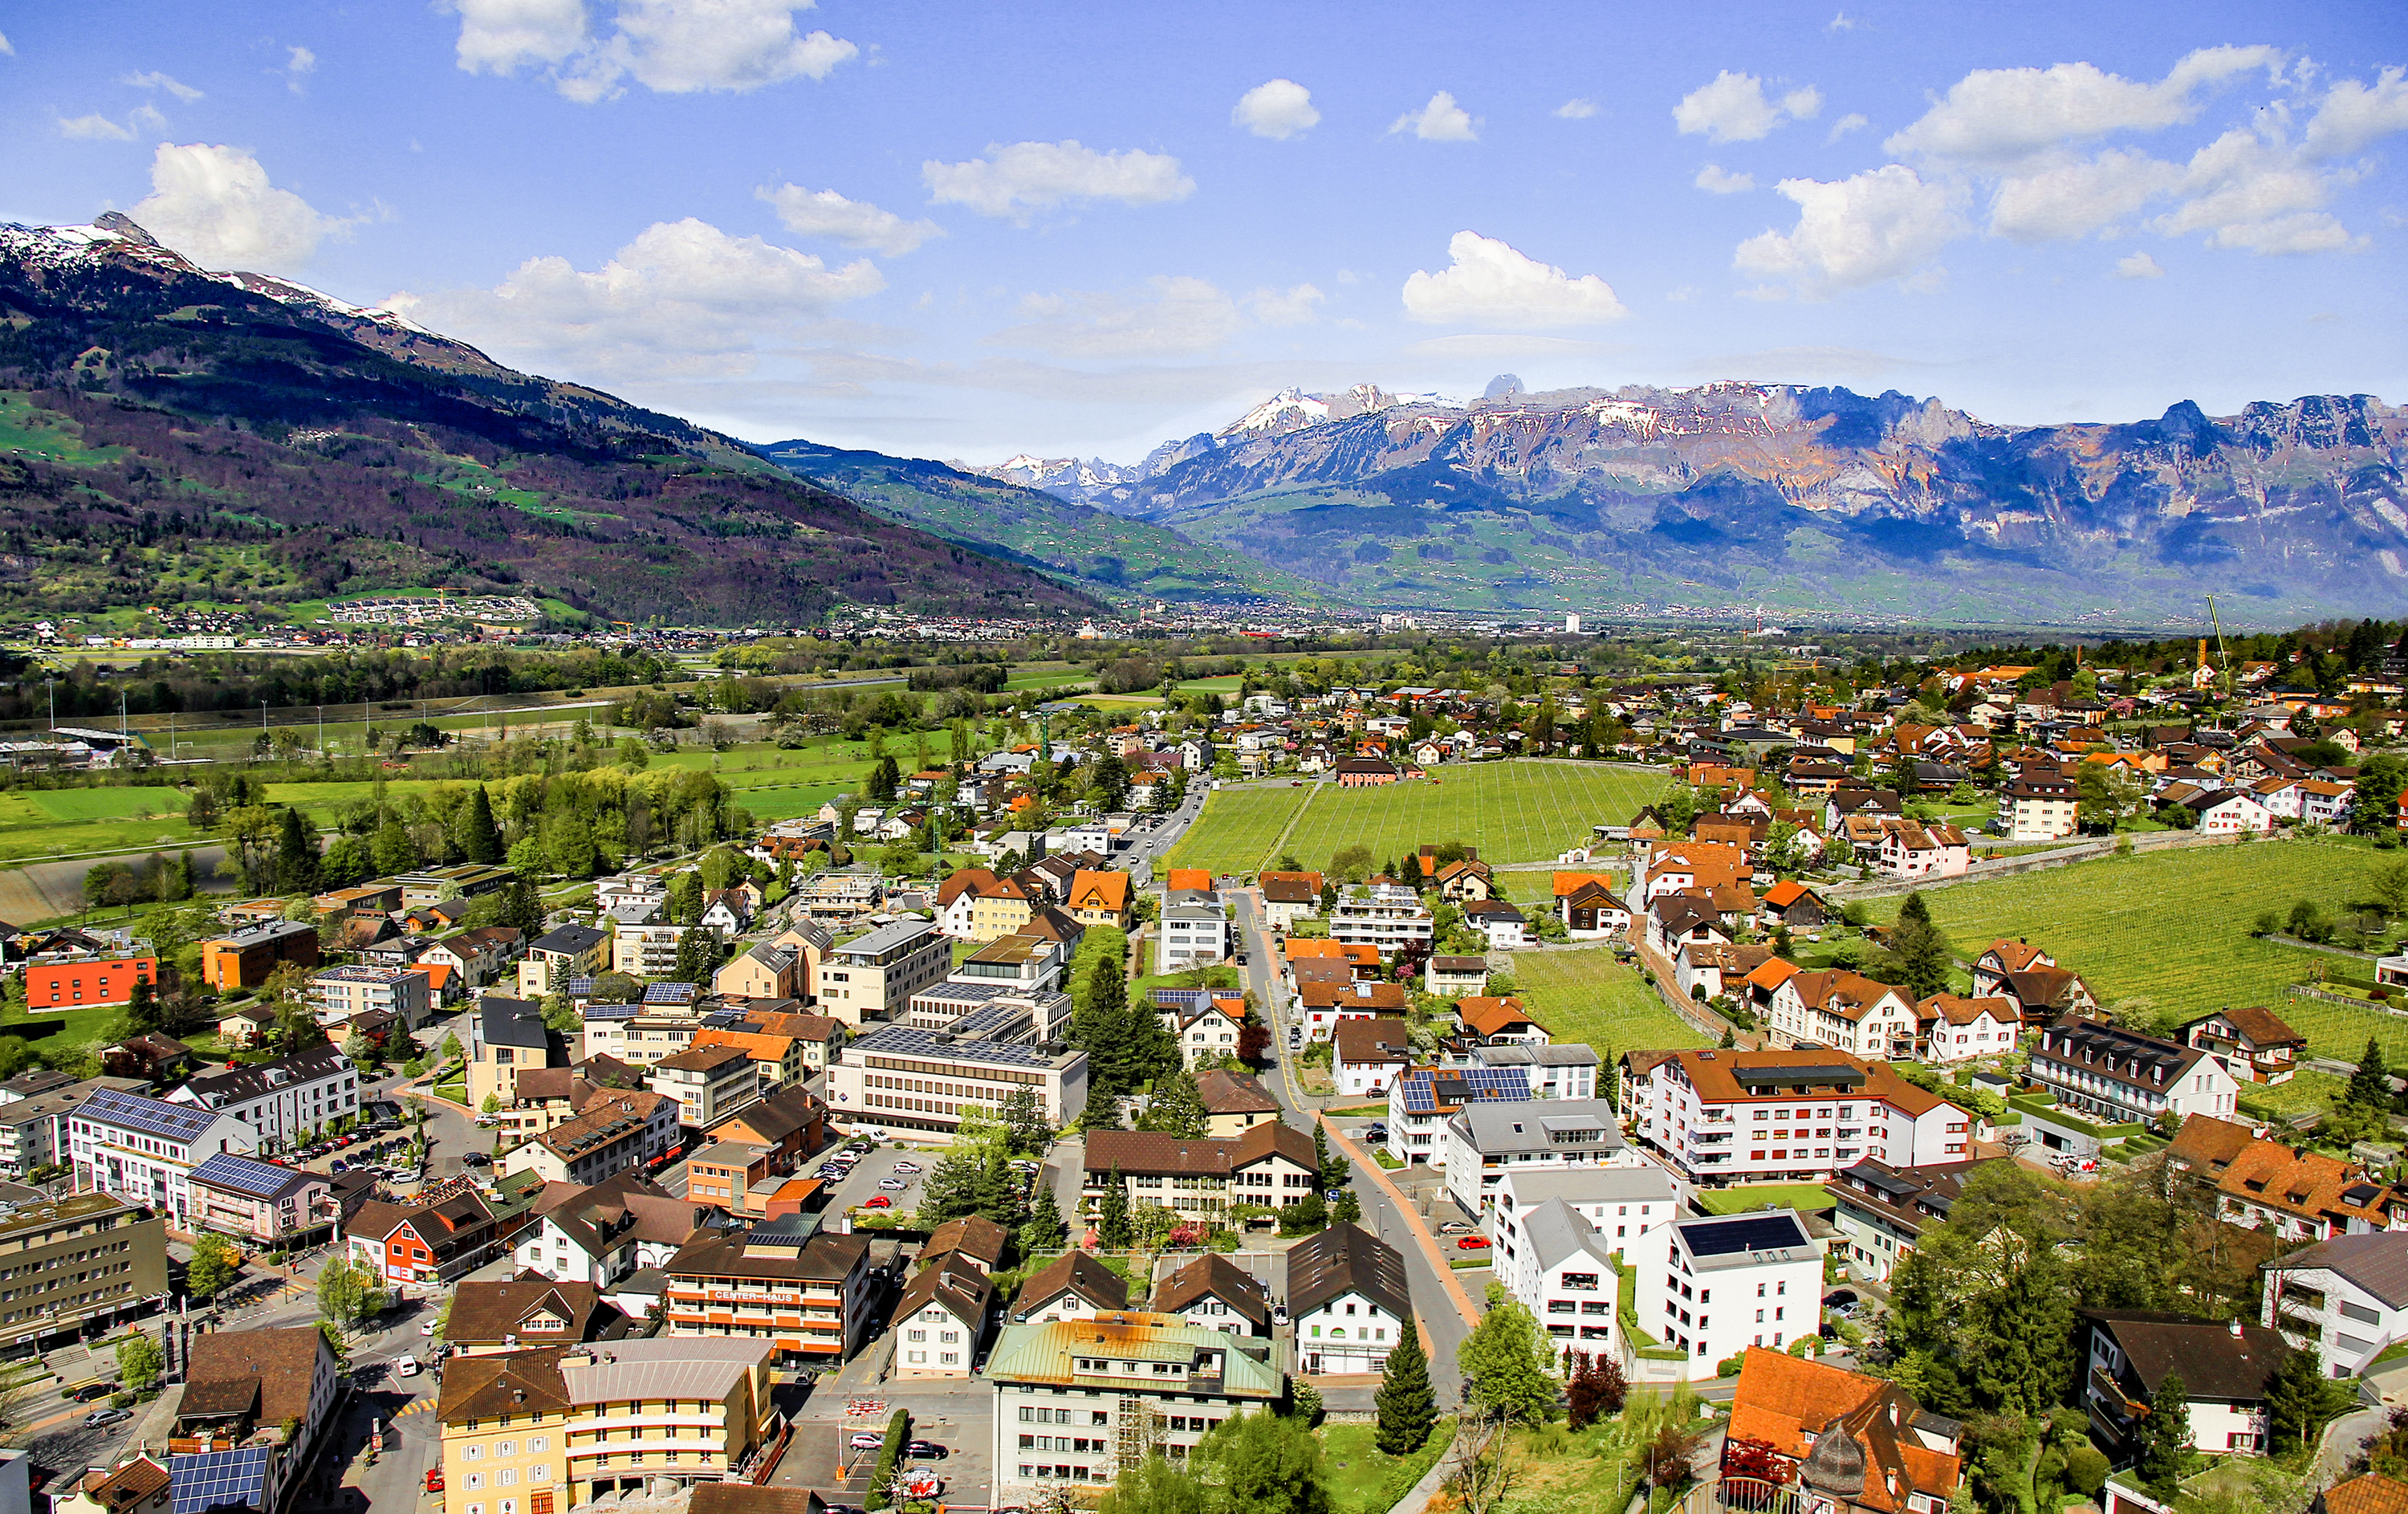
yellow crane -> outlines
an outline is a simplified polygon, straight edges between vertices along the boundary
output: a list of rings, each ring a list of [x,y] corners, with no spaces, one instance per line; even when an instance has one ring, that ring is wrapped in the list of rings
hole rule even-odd
[[[2206,601],[2216,643],[2220,693],[2222,697],[2229,699],[2232,693],[2233,670],[2213,596],[2208,595]],[[2205,661],[2205,642],[2201,641],[2201,662]]]

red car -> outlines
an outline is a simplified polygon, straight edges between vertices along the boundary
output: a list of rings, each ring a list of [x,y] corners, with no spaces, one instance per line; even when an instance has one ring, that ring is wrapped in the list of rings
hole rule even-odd
[[[446,1491],[445,1480],[443,1471],[438,1467],[428,1469],[425,1475],[425,1491],[433,1493]]]
[[[891,1208],[893,1201],[888,1196],[881,1194],[871,1196],[863,1206],[872,1209]]]
[[[1476,1250],[1489,1247],[1491,1244],[1487,1238],[1477,1235],[1468,1235],[1459,1239],[1456,1244],[1460,1250]]]

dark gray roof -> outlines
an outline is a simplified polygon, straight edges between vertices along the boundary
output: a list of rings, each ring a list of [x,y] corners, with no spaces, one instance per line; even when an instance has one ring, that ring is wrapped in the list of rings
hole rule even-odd
[[[2337,1236],[2264,1263],[2266,1271],[2325,1269],[2335,1273],[2394,1308],[2408,1307],[2408,1232],[2390,1232]]]
[[[2226,1323],[2151,1311],[2085,1310],[2082,1317],[2113,1335],[2144,1385],[2153,1391],[2169,1373],[2178,1373],[2190,1399],[2261,1400],[2291,1348],[2276,1329],[2243,1323],[2237,1334]]]
[[[480,1000],[480,1035],[485,1045],[544,1049],[549,1045],[540,1004],[537,1002],[494,996]]]
[[[270,1061],[195,1075],[178,1092],[208,1108],[219,1108],[262,1097],[280,1088],[310,1083],[339,1075],[351,1066],[337,1048],[328,1044]]]
[[[536,940],[531,946],[531,950],[577,954],[586,951],[606,939],[605,932],[591,927],[571,924],[560,927]]]
[[[1412,1319],[1409,1285],[1399,1253],[1372,1234],[1352,1224],[1335,1223],[1294,1247],[1288,1253],[1288,1303],[1293,1317],[1309,1313],[1343,1293],[1352,1292],[1380,1305],[1399,1319]]]

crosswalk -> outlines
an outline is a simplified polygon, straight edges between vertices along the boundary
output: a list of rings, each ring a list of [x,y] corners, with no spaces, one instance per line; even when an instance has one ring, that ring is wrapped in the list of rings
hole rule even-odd
[[[437,1399],[432,1395],[416,1399],[397,1411],[394,1418],[406,1417],[432,1411],[437,1407]]]

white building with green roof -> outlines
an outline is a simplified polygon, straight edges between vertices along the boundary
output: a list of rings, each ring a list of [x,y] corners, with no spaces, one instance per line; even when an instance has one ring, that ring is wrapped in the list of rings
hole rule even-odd
[[[1062,1483],[1102,1485],[1157,1448],[1173,1462],[1182,1462],[1202,1435],[1232,1415],[1272,1409],[1285,1395],[1285,1376],[1271,1360],[1273,1342],[1188,1325],[1180,1316],[1124,1310],[1100,1312],[1093,1319],[1012,1325],[1000,1332],[983,1376],[996,1391],[995,1501],[1003,1505]]]

